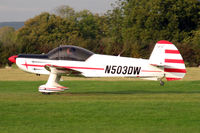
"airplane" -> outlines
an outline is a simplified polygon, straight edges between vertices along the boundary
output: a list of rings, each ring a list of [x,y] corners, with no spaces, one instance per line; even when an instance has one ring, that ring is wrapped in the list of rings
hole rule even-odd
[[[18,67],[24,71],[38,75],[43,74],[49,75],[47,83],[38,87],[40,93],[47,94],[55,92],[59,92],[70,89],[59,84],[61,76],[66,75],[70,75],[77,74],[82,75],[85,77],[121,77],[140,78],[150,80],[155,80],[160,81],[160,85],[164,85],[163,79],[166,78],[167,81],[180,80],[185,76],[186,72],[184,61],[180,53],[174,44],[166,40],[162,40],[157,42],[153,50],[149,59],[134,58],[117,56],[98,54],[96,54],[86,49],[77,46],[67,45],[62,45],[52,50],[46,54],[22,54],[11,56],[9,59],[11,62],[16,63]]]

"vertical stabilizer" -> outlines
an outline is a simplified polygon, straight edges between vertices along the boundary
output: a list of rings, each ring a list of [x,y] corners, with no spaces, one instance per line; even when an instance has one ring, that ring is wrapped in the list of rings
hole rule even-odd
[[[175,45],[168,41],[162,40],[157,42],[151,55],[149,61],[150,64],[154,66],[159,66],[164,67],[164,71],[166,79],[169,81],[175,80],[179,80],[183,78],[184,77],[186,73],[186,69],[185,66],[184,61],[180,53],[176,47]]]

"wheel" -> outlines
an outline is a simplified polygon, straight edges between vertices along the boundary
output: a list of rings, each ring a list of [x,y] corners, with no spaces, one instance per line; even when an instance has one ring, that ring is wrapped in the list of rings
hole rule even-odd
[[[164,82],[162,81],[160,81],[160,85],[163,86],[164,86]]]

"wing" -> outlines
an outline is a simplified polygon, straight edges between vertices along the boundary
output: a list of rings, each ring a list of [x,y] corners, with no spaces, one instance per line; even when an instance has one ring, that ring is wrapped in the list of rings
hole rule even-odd
[[[55,71],[57,71],[55,72],[61,74],[74,75],[81,75],[81,72],[75,70],[65,67],[58,66],[54,65],[48,65],[50,64],[44,66],[46,70],[50,71],[51,72],[52,71],[51,68],[55,68],[54,72]]]

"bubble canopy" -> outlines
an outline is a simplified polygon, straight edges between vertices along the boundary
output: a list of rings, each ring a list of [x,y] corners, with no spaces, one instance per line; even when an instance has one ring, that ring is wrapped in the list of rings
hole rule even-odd
[[[47,55],[49,59],[54,60],[64,60],[79,61],[84,61],[88,59],[88,58],[94,54],[94,53],[86,49],[80,47],[69,45],[63,45],[61,46],[56,48],[50,51]]]

